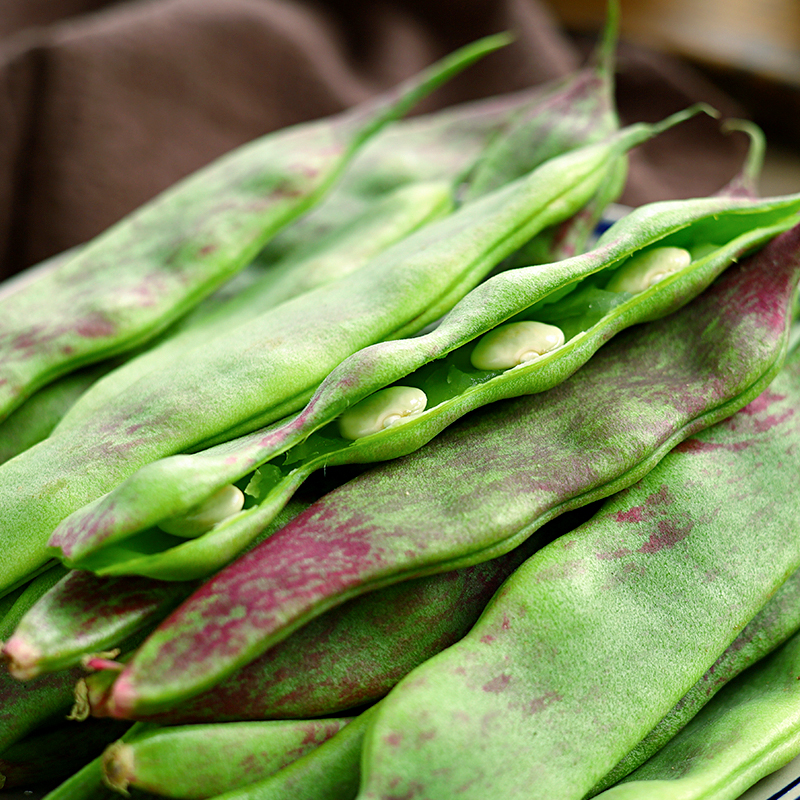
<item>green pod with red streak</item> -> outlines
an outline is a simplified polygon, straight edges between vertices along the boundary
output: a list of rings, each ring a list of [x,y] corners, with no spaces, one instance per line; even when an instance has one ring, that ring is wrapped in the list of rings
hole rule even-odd
[[[150,729],[130,740],[109,745],[102,758],[105,783],[112,789],[124,793],[131,787],[151,792],[161,796],[190,800],[202,800],[213,797],[229,789],[238,788],[270,776],[317,747],[343,729],[350,720],[345,718],[293,721],[235,722]]]
[[[589,517],[583,509],[560,517],[507,555],[462,569],[407,581],[358,597],[318,617],[208,691],[159,715],[131,717],[166,725],[250,719],[306,718],[329,715],[367,704],[382,697],[408,672],[467,633],[501,583],[540,546]],[[86,676],[87,702],[92,716],[108,716],[119,712],[109,701],[115,672],[106,669]]]
[[[101,755],[106,746],[118,739],[124,732],[126,727],[124,723],[99,720],[89,720],[79,726],[74,723],[66,723],[26,737],[0,754],[0,788],[6,790],[39,786],[44,783],[52,784],[69,776],[93,759]]]
[[[433,332],[414,338],[384,342],[363,349],[333,370],[304,411],[293,419],[192,455],[173,456],[145,465],[113,490],[70,515],[55,529],[49,544],[67,564],[106,574],[142,574],[163,579],[188,580],[212,573],[253,543],[271,519],[308,475],[325,466],[386,460],[415,451],[468,411],[497,400],[543,391],[558,384],[589,360],[608,339],[628,326],[672,312],[698,294],[734,260],[796,222],[800,198],[760,201],[728,196],[642,207],[607,231],[608,240],[591,253],[554,264],[506,271],[475,288]],[[508,369],[480,370],[470,363],[476,338],[531,305],[534,319],[559,324],[568,341],[540,357]],[[429,407],[395,424],[351,441],[337,428],[337,416],[381,386],[399,378],[415,360],[420,368],[404,379],[404,389],[427,397]],[[687,268],[636,294],[599,288],[630,258],[693,242],[708,244],[713,238],[724,242],[697,256]],[[165,520],[188,513],[226,485],[244,478],[258,468],[257,479],[247,486],[256,502],[216,524],[209,532],[186,542],[164,535],[154,528]],[[560,298],[550,303],[550,292]]]
[[[792,302],[800,274],[800,226],[735,267],[681,312],[615,339],[584,368],[554,390],[492,406],[460,422],[421,451],[368,472],[331,493],[207,582],[152,633],[116,682],[113,703],[123,711],[156,712],[206,690],[322,612],[357,595],[412,577],[468,566],[509,551],[548,520],[632,485],[687,435],[726,417],[758,395],[780,369],[785,353]]]
[[[11,594],[13,601],[7,604],[0,620],[0,642],[11,636],[18,623],[36,602],[43,596],[67,574],[61,565],[55,564],[47,567],[38,574],[32,577],[30,581]]]
[[[85,658],[99,652],[122,648],[127,649],[137,646],[142,636],[197,587],[197,582],[165,582],[136,577],[107,578],[84,571],[72,570],[65,573],[61,564],[51,568],[48,581],[43,576],[33,585],[0,626],[0,641],[6,640],[1,649],[11,674],[19,680],[28,680],[42,674],[83,664]],[[335,482],[321,479],[317,484],[317,492],[294,498],[274,521],[273,530],[280,528],[322,495]]]
[[[241,147],[175,185],[100,236],[60,268],[16,292],[3,306],[0,340],[0,414],[5,415],[38,388],[75,367],[127,350],[157,333],[249,263],[275,233],[306,210],[327,190],[364,142],[466,66],[510,41],[502,34],[468,45],[389,93],[334,117],[276,132]]]
[[[722,690],[677,736],[622,782],[597,797],[604,800],[734,800],[763,777],[784,766],[800,753],[800,636],[795,636],[766,659],[747,670]]]
[[[433,321],[478,283],[491,269],[541,229],[574,213],[593,195],[606,176],[608,161],[699,111],[692,108],[656,126],[638,123],[597,142],[553,158],[518,180],[463,206],[447,217],[430,224],[393,246],[361,269],[332,284],[283,303],[271,313],[205,345],[200,359],[186,359],[181,370],[166,366],[123,391],[82,426],[53,437],[0,468],[0,478],[27,487],[25,492],[0,506],[10,505],[0,532],[1,542],[24,513],[36,536],[51,532],[50,548],[73,566],[99,547],[120,538],[93,502],[54,533],[50,529],[70,510],[117,484],[124,475],[161,456],[199,446],[205,436],[229,435],[233,426],[244,425],[254,428],[299,407],[330,370],[356,350],[374,341],[406,336]],[[158,479],[158,507],[174,506],[180,515],[188,492],[204,500],[209,482],[219,482],[219,475],[198,475],[195,469],[189,479]],[[60,489],[45,507],[30,501],[55,479]],[[241,468],[241,461],[224,443],[221,449],[224,472]],[[217,546],[216,568],[242,550],[241,542],[233,553]],[[208,564],[196,559],[193,577],[208,573]],[[126,482],[121,492],[147,498]],[[192,465],[190,456],[174,456],[176,463]],[[88,516],[95,520],[88,535],[83,527]],[[37,558],[47,556],[43,542]],[[128,526],[140,512],[134,509]],[[128,508],[119,507],[127,519]]]
[[[609,500],[591,521],[539,551],[504,584],[469,635],[413,672],[384,699],[365,740],[361,800],[393,796],[412,798],[482,798],[490,793],[507,798],[580,798],[652,729],[705,672],[800,563],[800,547],[796,534],[800,500],[795,489],[800,457],[800,351],[794,350],[782,371],[765,392],[732,417],[683,441],[637,484]]]
[[[225,800],[307,800],[353,800],[357,794],[360,775],[360,760],[362,747],[367,728],[379,706],[373,706],[354,719],[338,733],[314,750],[268,778],[220,795]]]
[[[744,670],[766,656],[800,630],[800,574],[794,573],[778,590],[775,595],[749,623],[702,677],[667,714],[590,792],[592,796],[615,784],[647,760],[679,732],[717,692]]]
[[[83,656],[115,648],[148,624],[154,625],[196,589],[198,583],[162,582],[132,576],[104,578],[82,571],[73,570],[68,573],[21,616],[2,647],[2,654],[6,660],[9,672],[18,680],[29,680],[41,674],[80,665]]]

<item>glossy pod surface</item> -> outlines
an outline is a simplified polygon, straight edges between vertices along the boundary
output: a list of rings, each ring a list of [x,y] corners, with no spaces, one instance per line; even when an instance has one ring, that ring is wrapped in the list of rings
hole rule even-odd
[[[555,390],[491,408],[459,424],[418,453],[365,474],[326,497],[209,581],[153,633],[114,686],[118,708],[154,712],[211,686],[321,612],[353,596],[407,578],[475,563],[506,552],[552,517],[627,487],[653,467],[668,450],[692,432],[725,417],[757,395],[779,369],[786,346],[789,311],[800,271],[800,227],[733,269],[684,311],[613,341],[585,368]]]

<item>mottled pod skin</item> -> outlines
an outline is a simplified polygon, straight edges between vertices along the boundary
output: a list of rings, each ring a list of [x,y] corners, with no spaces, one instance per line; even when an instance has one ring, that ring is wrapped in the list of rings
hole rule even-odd
[[[764,607],[748,624],[701,678],[664,717],[591,791],[591,796],[614,784],[648,759],[685,726],[687,722],[729,682],[747,668],[767,655],[800,629],[800,574],[793,573]]]
[[[384,696],[407,672],[465,635],[504,579],[543,543],[589,518],[584,509],[559,518],[506,555],[464,569],[411,580],[358,597],[312,620],[214,688],[159,715],[128,717],[166,724],[180,724],[243,719],[300,718],[323,716],[360,706]],[[107,716],[121,711],[110,703],[110,674],[99,672],[86,676],[89,705],[93,716]]]
[[[365,742],[360,798],[453,798],[484,798],[491,792],[507,798],[580,798],[643,737],[701,677],[800,563],[796,521],[800,506],[795,484],[800,462],[800,351],[796,351],[769,388],[734,416],[683,441],[637,484],[609,500],[591,521],[539,551],[506,582],[467,637],[411,673],[383,701]]]
[[[491,37],[464,48],[391,92],[334,118],[305,124],[265,136],[235,150],[171,188],[93,241],[59,268],[18,291],[4,303],[0,336],[0,415],[4,416],[36,389],[73,368],[130,348],[155,334],[247,264],[273,234],[312,205],[333,182],[360,146],[381,128],[404,113],[443,82],[474,61],[508,42],[505,36]]]
[[[797,682],[800,669],[800,636],[795,636],[763,661],[753,666],[728,685],[672,740],[623,782],[598,796],[604,800],[717,800],[735,800],[747,789],[763,777],[784,766],[800,753],[800,687]]]
[[[159,582],[137,577],[105,578],[81,571],[70,571],[31,608],[21,618],[2,648],[2,654],[8,661],[8,668],[17,679],[30,679],[43,672],[50,672],[79,664],[82,656],[95,652],[108,650],[122,643],[151,620],[151,624],[162,618],[197,587],[195,583]]]
[[[340,225],[297,248],[276,263],[260,268],[262,275],[249,281],[224,302],[215,295],[176,325],[177,329],[163,341],[149,348],[99,381],[80,397],[61,420],[54,431],[59,434],[79,426],[114,396],[150,372],[171,363],[178,369],[182,359],[202,357],[202,349],[210,340],[258,317],[286,300],[331,282],[359,268],[394,243],[428,222],[450,212],[453,207],[453,185],[447,181],[420,181],[399,188],[385,197],[377,199],[357,217],[342,221]],[[254,264],[251,270],[255,274],[259,268]]]
[[[631,485],[657,463],[678,441],[725,417],[760,393],[782,364],[792,300],[800,272],[800,226],[733,269],[682,312],[617,338],[583,369],[553,391],[494,406],[461,422],[421,451],[364,474],[324,498],[210,580],[151,634],[114,686],[114,703],[120,708],[154,712],[208,688],[321,612],[358,594],[414,576],[465,566],[506,553],[549,519]]]
[[[436,319],[479,282],[498,263],[544,227],[575,212],[596,192],[610,161],[657,132],[696,113],[696,109],[675,116],[657,126],[640,124],[621,130],[601,142],[578,148],[548,161],[520,179],[459,208],[456,212],[410,235],[359,270],[326,287],[304,294],[275,308],[274,312],[209,343],[200,360],[190,360],[180,371],[164,368],[125,390],[83,426],[45,441],[5,465],[6,477],[25,485],[21,475],[34,482],[23,496],[13,499],[0,537],[25,514],[38,517],[26,525],[42,534],[83,497],[87,500],[118,483],[122,475],[171,451],[191,449],[206,435],[216,435],[247,419],[256,428],[266,413],[269,422],[299,407],[328,372],[352,353],[374,341],[405,336]],[[97,500],[52,533],[50,547],[73,566],[99,547],[124,537],[137,520],[137,529],[153,518],[154,508],[119,507],[126,524],[121,531],[114,531],[116,497]],[[201,502],[220,472],[201,475],[190,457],[178,456],[175,462],[188,465],[192,476],[169,483],[159,476],[155,502],[167,517],[179,514],[190,493]],[[30,498],[55,479],[61,489],[44,510]],[[228,472],[240,470],[243,462],[224,443],[221,468]],[[217,545],[216,569],[242,549],[241,542],[232,550]],[[127,483],[120,490],[138,498],[151,494]],[[196,577],[205,564],[193,556]],[[153,467],[156,474],[165,471],[161,462]]]

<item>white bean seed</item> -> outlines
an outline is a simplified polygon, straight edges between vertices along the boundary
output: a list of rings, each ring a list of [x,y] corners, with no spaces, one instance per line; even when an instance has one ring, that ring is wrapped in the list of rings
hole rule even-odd
[[[665,278],[687,267],[693,261],[690,252],[682,248],[672,247],[658,247],[633,256],[616,272],[606,287],[608,291],[636,294],[644,291]]]
[[[471,363],[478,370],[498,370],[511,368],[525,362],[533,360],[561,346],[565,340],[563,332],[556,326],[534,321],[522,321],[499,326],[486,334],[481,338],[471,354]]]
[[[392,386],[374,393],[349,409],[340,416],[338,421],[340,434],[343,438],[353,441],[378,432],[387,428],[401,423],[422,413],[427,406],[427,397],[423,391],[415,387],[399,386]]]

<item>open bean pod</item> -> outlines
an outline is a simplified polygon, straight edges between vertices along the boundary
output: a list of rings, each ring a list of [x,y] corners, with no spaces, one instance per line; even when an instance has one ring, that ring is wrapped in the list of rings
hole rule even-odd
[[[615,493],[645,475],[674,445],[693,432],[727,416],[759,394],[777,372],[783,360],[788,334],[788,316],[800,273],[800,228],[794,229],[724,275],[714,286],[677,314],[621,336],[569,380],[549,392],[497,404],[463,420],[420,451],[367,472],[321,499],[290,523],[210,579],[151,634],[114,685],[114,701],[120,709],[156,713],[215,684],[320,613],[352,597],[409,578],[473,564],[509,551],[554,516]]]
[[[661,125],[634,125],[603,141],[552,159],[522,178],[458,209],[455,213],[417,231],[359,270],[326,287],[305,294],[203,346],[199,359],[183,359],[179,369],[172,365],[151,373],[121,393],[78,427],[45,440],[0,468],[0,479],[24,488],[14,496],[0,496],[0,538],[6,550],[2,588],[8,588],[47,557],[46,540],[58,522],[73,510],[107,491],[139,466],[243,425],[255,428],[300,407],[327,373],[354,351],[374,341],[406,335],[438,317],[484,277],[499,262],[538,231],[570,215],[592,197],[607,175],[607,163],[688,114],[679,114]],[[39,502],[43,493],[51,493],[47,505]],[[22,541],[18,534],[21,524],[28,534]]]
[[[220,567],[253,542],[273,516],[311,472],[328,465],[386,460],[413,452],[467,412],[497,400],[544,391],[562,382],[584,364],[607,340],[625,327],[671,313],[705,289],[728,265],[797,222],[800,196],[761,200],[730,196],[661,203],[641,207],[609,229],[593,252],[553,264],[509,270],[476,287],[433,331],[419,337],[376,344],[351,356],[327,377],[305,409],[293,419],[197,454],[176,456],[149,464],[108,494],[65,519],[49,542],[67,563],[107,574],[133,573],[180,580],[200,577]],[[254,499],[190,541],[180,541],[152,527],[187,513],[228,484],[239,482]],[[524,355],[541,345],[523,343],[521,353],[503,341],[485,344],[495,327],[509,321],[548,322],[564,333],[528,360]],[[507,366],[483,362],[475,367],[475,352],[481,348],[513,357]],[[630,285],[630,275],[649,269],[662,277],[647,287]],[[395,405],[371,407],[370,402],[387,398],[387,384],[400,401]],[[340,426],[340,421],[357,416],[360,425],[355,434]],[[246,479],[258,467],[255,480]]]
[[[53,436],[0,468],[0,478],[27,487],[18,496],[8,498],[0,518],[0,542],[8,539],[9,550],[17,540],[17,524],[23,514],[34,538],[18,556],[17,571],[47,557],[44,539],[67,513],[107,491],[138,467],[167,454],[198,446],[206,438],[230,434],[236,426],[257,427],[301,406],[327,374],[347,356],[374,341],[406,336],[433,321],[484,278],[496,265],[542,229],[571,215],[593,196],[607,176],[608,163],[642,141],[698,112],[696,107],[656,125],[635,124],[600,142],[573,150],[547,162],[516,181],[459,208],[456,212],[414,233],[359,270],[334,283],[281,304],[274,311],[207,344],[198,359],[185,359],[180,368],[166,367],[117,395],[102,411],[64,436]],[[86,543],[75,538],[72,522],[55,535],[51,543],[72,561],[86,554]],[[52,499],[45,507],[37,501],[45,487],[54,489]],[[157,492],[168,501],[175,488],[162,484]],[[95,530],[103,539],[107,534],[100,525]]]

